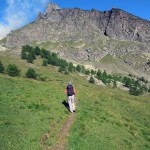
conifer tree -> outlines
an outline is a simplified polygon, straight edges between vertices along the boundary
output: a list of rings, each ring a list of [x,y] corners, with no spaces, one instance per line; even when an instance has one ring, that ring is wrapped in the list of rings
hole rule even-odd
[[[95,83],[95,81],[93,77],[91,75],[89,81],[91,83]]]
[[[47,66],[48,63],[46,59],[44,59],[43,62],[43,66]]]
[[[22,50],[21,53],[21,58],[23,59],[27,59],[27,52],[26,52]]]
[[[20,71],[15,64],[9,64],[7,68],[7,74],[13,77],[18,76],[20,75]]]
[[[30,53],[29,52],[27,60],[29,64],[30,63],[33,63],[34,58],[32,54]]]
[[[4,71],[4,67],[1,61],[0,62],[0,73],[3,73]]]
[[[40,55],[41,50],[40,49],[37,45],[34,50],[34,51],[36,55]]]
[[[68,71],[71,72],[73,71],[73,63],[71,61],[68,66]]]
[[[80,65],[77,65],[76,67],[76,71],[81,72],[81,68],[82,69]]]
[[[36,79],[37,77],[37,75],[34,69],[33,68],[29,68],[26,73],[26,77],[29,78],[31,78]]]

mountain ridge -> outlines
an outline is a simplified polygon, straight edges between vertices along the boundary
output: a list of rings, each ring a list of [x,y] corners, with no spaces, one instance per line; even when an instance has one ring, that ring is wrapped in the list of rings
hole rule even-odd
[[[133,68],[133,73],[139,71],[141,72],[141,74],[146,73],[149,77],[149,72],[150,66],[146,64],[149,61],[150,57],[148,57],[150,52],[150,21],[148,21],[117,8],[112,8],[111,10],[102,12],[94,9],[90,10],[83,10],[79,8],[64,8],[62,9],[55,4],[48,4],[47,8],[44,14],[39,13],[36,20],[32,23],[25,26],[8,34],[6,42],[6,46],[11,48],[14,47],[19,47],[26,44],[37,45],[56,52],[62,57],[66,59],[71,59],[75,61],[83,64],[92,62],[95,67],[102,67],[99,62],[108,55],[114,58],[119,60],[118,63],[123,62],[127,66]]]
[[[129,40],[142,42],[149,43],[150,35],[149,31],[150,27],[150,22],[128,13],[120,9],[112,8],[111,10],[102,12],[94,9],[90,10],[82,10],[78,8],[70,9],[66,8],[64,9],[60,9],[57,5],[53,4],[49,4],[44,14],[40,13],[39,14],[36,20],[32,25],[34,24],[36,29],[34,31],[39,32],[39,28],[38,25],[43,27],[43,31],[41,33],[43,36],[46,32],[47,34],[44,38],[44,40],[48,39],[49,41],[50,39],[48,36],[52,33],[48,30],[46,30],[46,27],[50,28],[51,27],[55,29],[53,26],[47,25],[51,23],[53,23],[57,24],[58,22],[58,29],[61,33],[64,29],[64,32],[75,30],[72,34],[70,33],[71,38],[75,39],[77,38],[73,38],[74,34],[79,31],[85,30],[86,33],[86,27],[90,29],[91,34],[98,37],[101,34],[108,37],[119,40]],[[35,34],[34,36],[35,32],[31,37],[31,38],[23,32],[24,36],[22,35],[22,39],[25,41],[16,42],[12,42],[14,41],[14,31],[12,31],[9,35],[8,33],[6,45],[11,47],[16,46],[22,45],[24,43],[30,42],[33,40],[39,40],[43,38],[38,33],[39,39]],[[78,33],[78,37],[80,37],[84,38],[84,36]],[[28,32],[33,32],[33,28],[31,31],[29,29]],[[21,37],[18,35],[17,39],[20,39]],[[68,25],[65,25],[66,20]],[[84,34],[87,36],[90,34]],[[58,39],[62,40],[61,38]],[[24,38],[26,37],[27,39]]]

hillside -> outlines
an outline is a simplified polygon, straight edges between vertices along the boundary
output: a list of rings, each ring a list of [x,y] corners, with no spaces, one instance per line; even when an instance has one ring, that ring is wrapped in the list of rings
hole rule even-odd
[[[93,9],[91,10],[84,10],[77,8],[72,9],[68,8],[62,9],[55,4],[48,4],[47,8],[44,14],[40,13],[35,21],[27,25],[8,34],[5,40],[3,40],[3,43],[6,47],[3,46],[1,49],[13,49],[12,53],[16,55],[20,55],[20,46],[28,44],[35,46],[37,45],[51,51],[57,52],[62,58],[73,61],[77,64],[83,64],[95,68],[100,68],[107,71],[112,73],[131,74],[138,75],[139,77],[143,77],[150,81],[150,66],[148,63],[150,59],[150,44],[149,46],[150,38],[150,22],[148,21],[133,15],[118,8],[113,8],[108,11],[101,11]],[[103,62],[107,61],[109,55],[111,59],[107,65]]]
[[[129,95],[127,91],[121,91],[123,90],[108,87],[104,87],[89,83],[84,77],[82,77],[77,73],[71,73],[67,75],[58,72],[58,68],[50,65],[41,67],[42,59],[35,59],[34,64],[28,63],[24,60],[21,60],[18,56],[10,55],[11,51],[7,51],[0,54],[0,59],[6,68],[8,64],[16,64],[21,70],[21,77],[10,77],[5,74],[0,74],[0,129],[0,146],[2,150],[9,150],[16,149],[14,150],[27,149],[37,150],[48,149],[55,149],[60,144],[62,139],[60,139],[61,132],[68,119],[71,115],[64,105],[62,103],[66,98],[64,91],[68,81],[72,81],[77,90],[77,111],[73,114],[74,118],[66,136],[64,138],[65,149],[73,149],[86,150],[91,149],[98,150],[100,147],[105,150],[112,149],[119,149],[148,150],[150,147],[149,143],[150,139],[150,130],[149,126],[150,122],[149,118],[150,116],[149,93],[138,97]],[[37,73],[46,78],[46,81],[41,81],[25,78],[25,72],[30,67],[35,69]]]

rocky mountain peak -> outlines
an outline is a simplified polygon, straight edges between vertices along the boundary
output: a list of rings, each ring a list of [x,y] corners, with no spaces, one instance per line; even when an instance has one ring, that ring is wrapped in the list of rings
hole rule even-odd
[[[60,41],[75,40],[79,39],[91,41],[93,40],[93,36],[96,40],[101,36],[109,38],[116,40],[123,41],[133,41],[140,42],[144,43],[148,45],[150,42],[150,21],[145,20],[131,14],[122,10],[117,8],[113,8],[110,10],[102,12],[98,10],[92,9],[91,11],[87,10],[83,10],[79,8],[70,9],[68,8],[62,9],[55,4],[49,3],[46,10],[44,14],[40,13],[39,14],[35,22],[29,26],[26,26],[18,31],[14,31],[10,33],[7,37],[6,46],[11,47],[23,45],[29,43],[33,41],[54,41],[52,42]]]
[[[52,10],[56,10],[61,8],[57,5],[52,3],[48,3],[46,10],[46,13],[50,13]]]

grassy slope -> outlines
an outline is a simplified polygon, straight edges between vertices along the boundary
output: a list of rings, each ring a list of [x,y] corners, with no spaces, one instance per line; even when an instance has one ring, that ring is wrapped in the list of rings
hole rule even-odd
[[[17,150],[22,149],[29,149],[36,150],[41,149],[45,146],[55,146],[60,130],[69,114],[65,107],[62,105],[62,101],[67,97],[64,94],[64,89],[68,81],[73,81],[78,93],[78,103],[75,122],[71,130],[70,135],[68,138],[68,149],[79,149],[83,150],[92,149],[135,149],[144,150],[149,148],[150,136],[149,123],[150,125],[150,111],[148,99],[149,95],[146,95],[138,97],[130,96],[125,92],[115,89],[105,88],[90,84],[83,78],[75,74],[71,74],[67,76],[57,72],[57,68],[51,66],[45,67],[41,67],[41,60],[35,60],[36,65],[32,65],[39,74],[43,74],[47,78],[48,82],[44,82],[22,78],[12,78],[5,75],[0,75],[0,146],[2,150],[8,149],[13,149]],[[23,76],[28,66],[26,62],[13,57],[7,56],[7,54],[4,56],[0,55],[0,58],[6,67],[10,63],[15,63],[21,68]],[[49,133],[49,139],[45,141],[45,143],[41,144],[42,137],[45,133]]]
[[[119,91],[116,89],[106,89],[99,87],[89,85],[88,87],[81,86],[79,89],[80,92],[84,87],[85,92],[81,92],[80,99],[76,121],[72,128],[70,137],[69,138],[69,144],[68,149],[77,150],[75,149],[84,150],[92,149],[97,150],[101,149],[108,150],[124,149],[145,150],[150,148],[149,141],[150,143],[150,134],[149,136],[150,131],[149,126],[150,122],[149,117],[150,119],[150,108],[148,99],[148,95],[144,96],[137,97],[131,96],[126,93]]]

